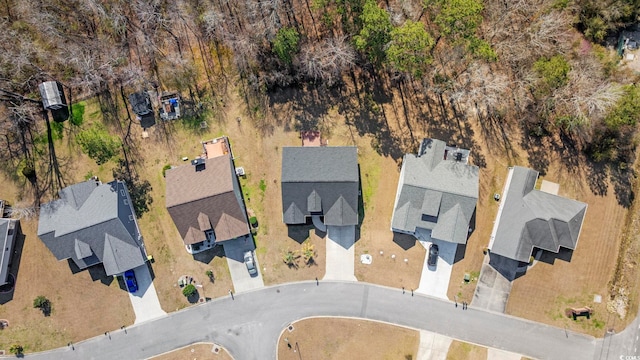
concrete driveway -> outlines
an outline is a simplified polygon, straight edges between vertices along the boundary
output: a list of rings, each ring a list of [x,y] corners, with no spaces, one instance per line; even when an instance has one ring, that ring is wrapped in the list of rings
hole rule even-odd
[[[450,280],[453,265],[457,248],[457,244],[428,238],[421,236],[418,241],[424,246],[427,251],[427,255],[425,257],[419,286],[416,292],[444,299],[448,299],[447,292]],[[429,247],[432,243],[437,244],[439,249],[439,256],[435,267],[429,267],[427,264]]]
[[[254,252],[254,259],[258,272],[257,276],[253,277],[250,276],[244,262],[244,252],[249,250],[254,251],[255,249],[255,245],[253,240],[249,235],[243,238],[226,241],[222,243],[233,283],[235,291],[235,293],[239,293],[264,287],[262,273],[257,256]]]
[[[511,281],[515,275],[517,263],[515,261],[497,256],[493,257],[498,261],[494,261],[493,266],[490,264],[491,254],[485,256],[476,288],[471,304],[476,307],[493,311],[504,313],[512,285]],[[504,275],[511,277],[511,280]]]
[[[357,281],[354,272],[355,226],[328,226],[326,240],[326,271],[323,280],[334,280]]]
[[[129,293],[129,297],[135,313],[136,318],[134,323],[138,324],[139,323],[167,315],[162,309],[154,286],[149,268],[150,264],[146,263],[145,264],[134,269],[133,268],[138,286],[138,290],[134,293]]]

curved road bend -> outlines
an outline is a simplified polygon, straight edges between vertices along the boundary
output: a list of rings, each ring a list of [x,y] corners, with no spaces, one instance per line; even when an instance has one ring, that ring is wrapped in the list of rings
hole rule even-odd
[[[594,359],[599,341],[592,337],[505,315],[471,308],[465,311],[448,301],[416,294],[412,297],[410,292],[363,283],[322,281],[318,287],[315,282],[292,283],[265,288],[235,295],[235,301],[229,297],[219,298],[205,304],[195,306],[122,330],[111,331],[110,336],[99,336],[73,345],[74,350],[68,347],[26,356],[35,359],[143,359],[200,341],[217,343],[223,346],[238,360],[275,358],[277,341],[282,330],[293,321],[310,316],[344,316],[376,320],[434,332],[465,341],[518,353],[537,359]],[[299,344],[304,355],[304,339]]]

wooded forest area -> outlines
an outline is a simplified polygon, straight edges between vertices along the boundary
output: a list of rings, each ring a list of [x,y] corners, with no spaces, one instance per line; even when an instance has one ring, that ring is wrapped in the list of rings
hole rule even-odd
[[[605,164],[620,191],[619,202],[627,205],[634,199],[629,190],[636,147],[636,124],[640,114],[640,75],[619,69],[616,51],[605,46],[621,29],[638,22],[640,0],[387,0],[68,0],[1,0],[0,11],[2,25],[0,63],[0,160],[2,169],[12,178],[22,175],[39,184],[36,199],[55,192],[64,184],[51,142],[62,134],[59,123],[43,121],[43,110],[39,104],[38,83],[55,79],[64,85],[70,101],[98,96],[106,127],[119,135],[104,145],[113,152],[121,146],[125,154],[118,173],[135,178],[135,149],[129,145],[132,116],[124,106],[128,93],[151,89],[179,91],[191,111],[186,117],[213,116],[223,109],[229,91],[240,91],[254,125],[267,133],[280,116],[272,110],[278,91],[291,87],[308,90],[317,102],[338,101],[358,89],[366,89],[371,98],[357,98],[360,107],[346,118],[360,123],[359,132],[376,135],[380,153],[396,157],[418,143],[394,139],[385,128],[385,117],[375,103],[388,96],[402,96],[405,118],[417,113],[424,122],[437,117],[459,123],[477,117],[486,131],[499,134],[505,125],[521,127],[529,142],[559,141],[572,151],[585,153],[593,162]],[[72,105],[71,132],[80,142],[108,136],[104,129],[90,134],[81,131]],[[314,127],[317,120],[310,116],[297,125],[302,129]],[[50,162],[39,166],[34,157],[48,157]],[[544,164],[535,164],[543,174]]]

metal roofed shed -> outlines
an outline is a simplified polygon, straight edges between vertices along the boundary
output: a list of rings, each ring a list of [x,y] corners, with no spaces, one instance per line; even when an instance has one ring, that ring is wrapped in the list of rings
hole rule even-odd
[[[48,110],[56,110],[67,107],[66,100],[64,94],[63,89],[61,84],[55,81],[48,81],[40,84],[39,88],[44,108]]]
[[[160,96],[160,115],[161,119],[166,120],[172,120],[177,119],[181,116],[180,99],[179,95],[176,93],[169,93],[164,95]]]
[[[128,98],[134,113],[136,114],[142,128],[145,129],[149,128],[156,123],[150,98],[149,94],[146,92],[138,92],[130,94]]]

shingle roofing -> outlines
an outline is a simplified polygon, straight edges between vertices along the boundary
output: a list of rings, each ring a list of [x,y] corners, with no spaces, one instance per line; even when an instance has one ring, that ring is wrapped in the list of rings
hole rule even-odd
[[[305,217],[314,214],[323,215],[325,225],[356,225],[358,221],[358,204],[359,176],[356,147],[283,147],[281,187],[282,186],[283,221],[287,224],[300,224],[305,222]]]
[[[104,184],[96,180],[91,180],[63,188],[59,193],[60,199],[41,205],[37,234],[58,260],[71,258],[80,269],[103,262],[107,275],[115,275],[144,264],[146,260],[146,255],[125,184],[119,180]]]
[[[433,238],[451,242],[465,244],[468,234],[468,226],[475,209],[478,196],[478,167],[454,160],[452,156],[447,156],[449,150],[443,141],[432,139],[423,139],[418,155],[408,154],[404,156],[400,179],[398,187],[392,220],[392,230],[414,233],[419,228],[430,230]],[[468,157],[468,150],[458,150],[463,155]]]
[[[511,169],[511,179],[508,187],[502,197],[503,205],[491,251],[498,255],[524,262],[528,262],[534,247],[557,253],[560,246],[570,249],[575,249],[587,207],[584,203],[533,189],[538,175],[537,171],[522,167],[516,166]]]
[[[0,285],[5,285],[8,281],[9,270],[8,266],[12,259],[14,244],[17,234],[19,226],[18,220],[15,220],[0,218]]]
[[[189,245],[198,243],[206,240],[205,231],[213,229],[216,242],[231,240],[249,233],[249,227],[230,153],[213,158],[204,160],[203,166],[185,165],[166,171],[166,206],[185,244]]]

